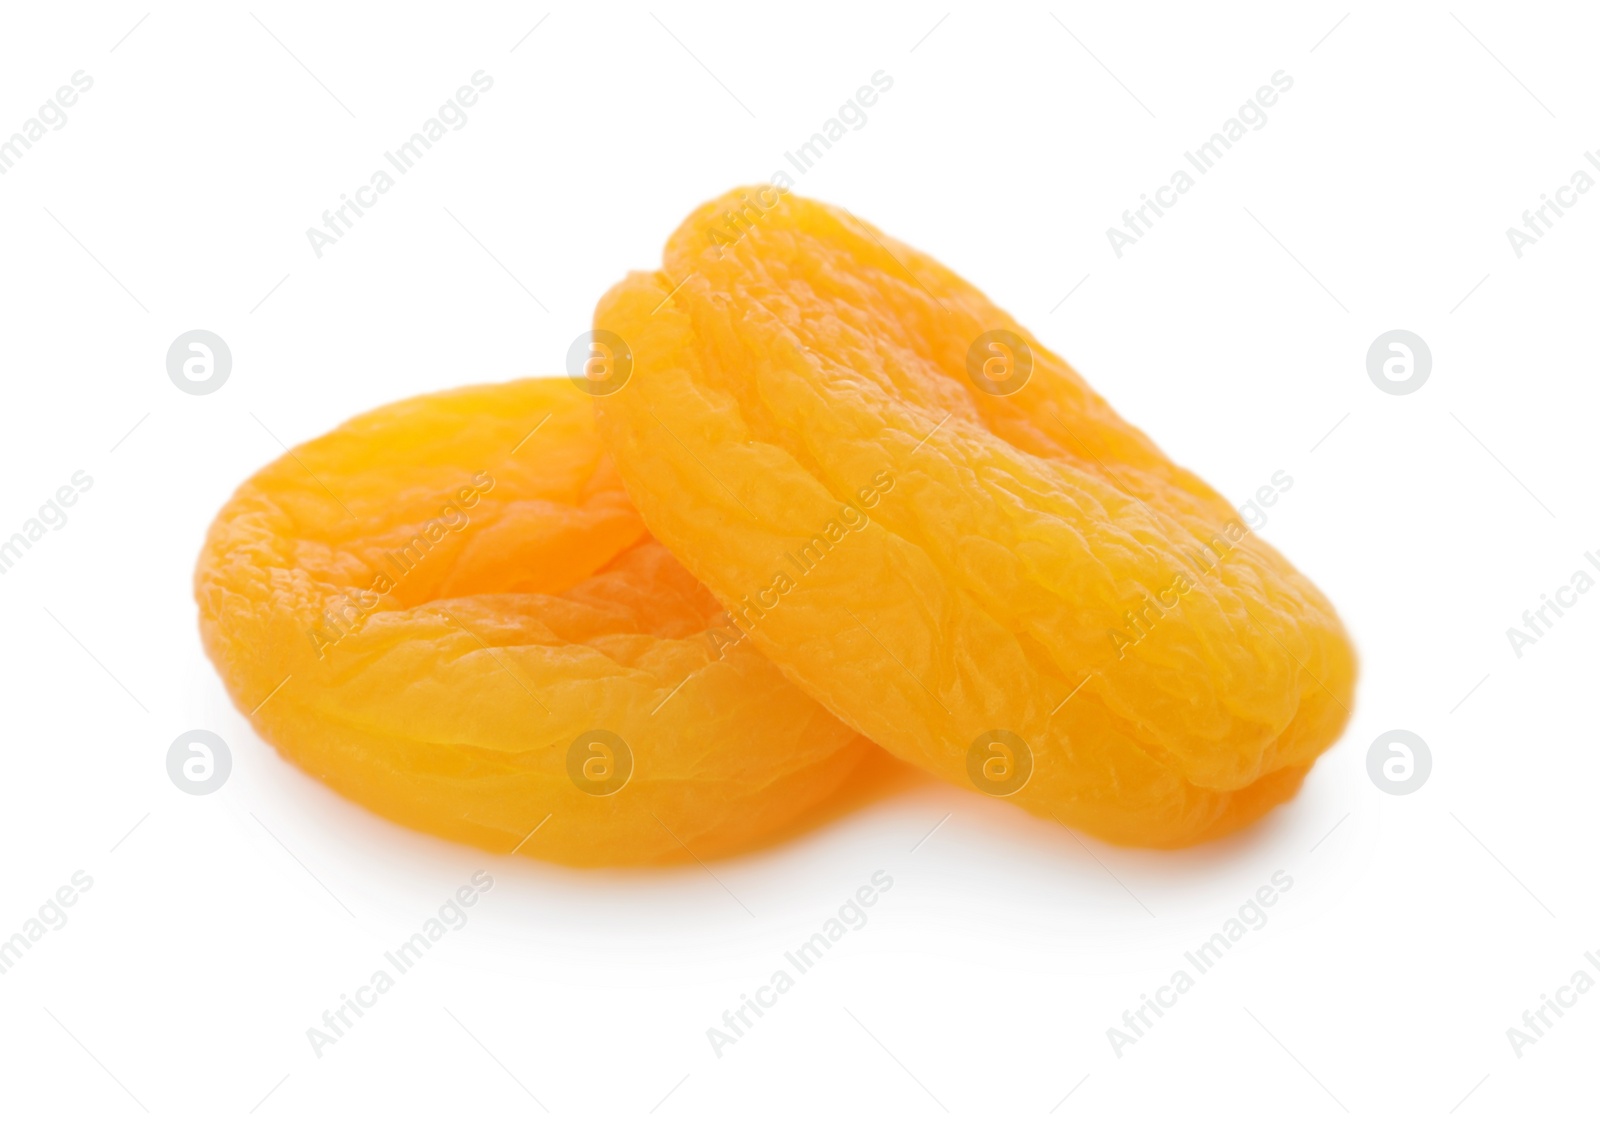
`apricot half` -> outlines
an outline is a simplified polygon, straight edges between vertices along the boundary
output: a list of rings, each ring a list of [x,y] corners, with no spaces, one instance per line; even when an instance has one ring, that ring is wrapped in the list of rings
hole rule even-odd
[[[1178,847],[1231,831],[1287,798],[1346,723],[1356,669],[1353,650],[1329,601],[1277,552],[1248,531],[1234,507],[1121,418],[1063,361],[974,288],[933,260],[840,210],[769,188],[732,193],[695,211],[668,241],[661,271],[631,275],[598,303],[595,331],[615,334],[632,358],[630,379],[598,401],[603,435],[647,527],[708,587],[765,655],[839,717],[895,754],[946,778],[1119,843]]]
[[[244,482],[210,527],[194,579],[204,645],[237,706],[282,754],[351,799],[407,826],[502,853],[514,851],[575,865],[632,864],[709,857],[763,841],[835,791],[871,746],[789,682],[751,646],[722,630],[719,604],[647,532],[598,442],[589,398],[569,381],[532,379],[423,396],[379,408],[289,452]]]

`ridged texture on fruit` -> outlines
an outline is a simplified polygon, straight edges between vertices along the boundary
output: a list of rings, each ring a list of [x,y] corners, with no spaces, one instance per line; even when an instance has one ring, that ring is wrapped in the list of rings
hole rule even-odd
[[[1157,846],[1189,845],[1244,825],[1287,797],[1346,722],[1355,674],[1355,655],[1335,613],[1319,590],[1253,533],[1230,504],[1122,419],[1063,361],[951,271],[842,211],[811,201],[748,188],[702,206],[669,239],[661,272],[633,274],[600,300],[595,326],[621,335],[635,356],[631,381],[600,403],[601,431],[648,526],[731,611],[748,615],[753,641],[794,680],[857,729],[899,756],[969,788],[968,749],[994,728],[1017,733],[1032,751],[1034,772],[1012,801],[1115,842]],[[990,330],[1016,332],[1033,352],[1030,380],[1008,397],[983,393],[968,376],[968,348]]]
[[[736,646],[715,599],[650,537],[598,443],[590,400],[563,378],[464,388],[387,405],[293,450],[248,480],[215,518],[194,579],[204,644],[238,707],[283,755],[355,801],[405,825],[471,844],[579,865],[667,862],[726,853],[765,839],[838,788],[870,745],[792,685],[747,642]],[[572,740],[595,728],[621,735],[635,757],[633,775],[619,792],[602,798],[579,790],[567,772]]]

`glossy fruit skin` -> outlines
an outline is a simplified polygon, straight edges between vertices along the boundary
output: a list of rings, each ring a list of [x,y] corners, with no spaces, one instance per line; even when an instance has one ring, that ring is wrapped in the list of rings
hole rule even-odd
[[[1247,527],[1233,506],[1121,418],[1068,365],[957,275],[845,212],[774,189],[749,188],[703,205],[668,240],[661,272],[632,274],[599,301],[594,325],[627,341],[635,367],[627,385],[598,402],[602,433],[649,528],[747,627],[758,648],[834,713],[890,751],[941,776],[1118,843],[1176,848],[1244,826],[1289,797],[1347,721],[1357,665],[1351,644],[1326,597]],[[983,345],[997,330],[1023,342],[1008,358]],[[1005,737],[1021,740],[1008,769]]]
[[[725,622],[717,602],[647,532],[598,442],[590,399],[565,379],[530,379],[419,396],[366,413],[279,458],[243,484],[212,524],[194,574],[202,640],[236,705],[285,757],[353,800],[399,823],[455,841],[580,866],[690,862],[759,844],[839,788],[870,745],[788,682]],[[606,742],[619,735],[633,762]]]

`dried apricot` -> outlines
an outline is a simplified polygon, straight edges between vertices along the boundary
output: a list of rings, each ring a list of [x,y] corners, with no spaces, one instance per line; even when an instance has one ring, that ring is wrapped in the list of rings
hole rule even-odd
[[[751,646],[718,629],[720,606],[646,531],[598,441],[589,398],[566,380],[526,380],[422,396],[375,410],[289,452],[244,483],[214,521],[194,579],[203,641],[236,704],[283,755],[353,800],[408,826],[499,852],[514,851],[577,865],[656,862],[717,855],[766,839],[836,791],[870,745],[791,684]]]
[[[991,793],[1118,843],[1176,847],[1232,831],[1293,794],[1315,759],[1342,731],[1355,675],[1355,655],[1333,608],[1314,586],[1246,527],[1234,507],[1118,416],[1064,361],[944,266],[840,210],[767,188],[732,193],[695,211],[668,241],[661,272],[632,274],[598,303],[595,332],[615,334],[631,352],[632,378],[599,403],[601,432],[648,527],[717,597],[763,652],[835,714],[892,752],[955,783]]]

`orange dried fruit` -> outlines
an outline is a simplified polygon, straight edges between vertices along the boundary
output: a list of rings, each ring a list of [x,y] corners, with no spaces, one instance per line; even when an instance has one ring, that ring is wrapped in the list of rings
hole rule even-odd
[[[401,824],[498,852],[518,852],[575,865],[643,863],[714,856],[767,840],[835,792],[871,746],[781,676],[752,646],[716,629],[722,613],[715,600],[648,534],[598,441],[589,398],[565,379],[533,379],[426,395],[380,408],[296,448],[247,480],[214,520],[194,577],[204,645],[238,707],[279,752],[346,796]]]
[[[747,190],[704,204],[668,239],[661,272],[632,274],[598,303],[595,332],[615,334],[631,352],[632,379],[599,402],[602,434],[648,527],[719,599],[765,654],[835,714],[890,751],[941,776],[1118,843],[1170,847],[1206,840],[1246,824],[1289,796],[1345,725],[1356,666],[1352,648],[1329,601],[1244,524],[1234,507],[1122,419],[1063,360],[941,264],[837,209],[770,189]]]

